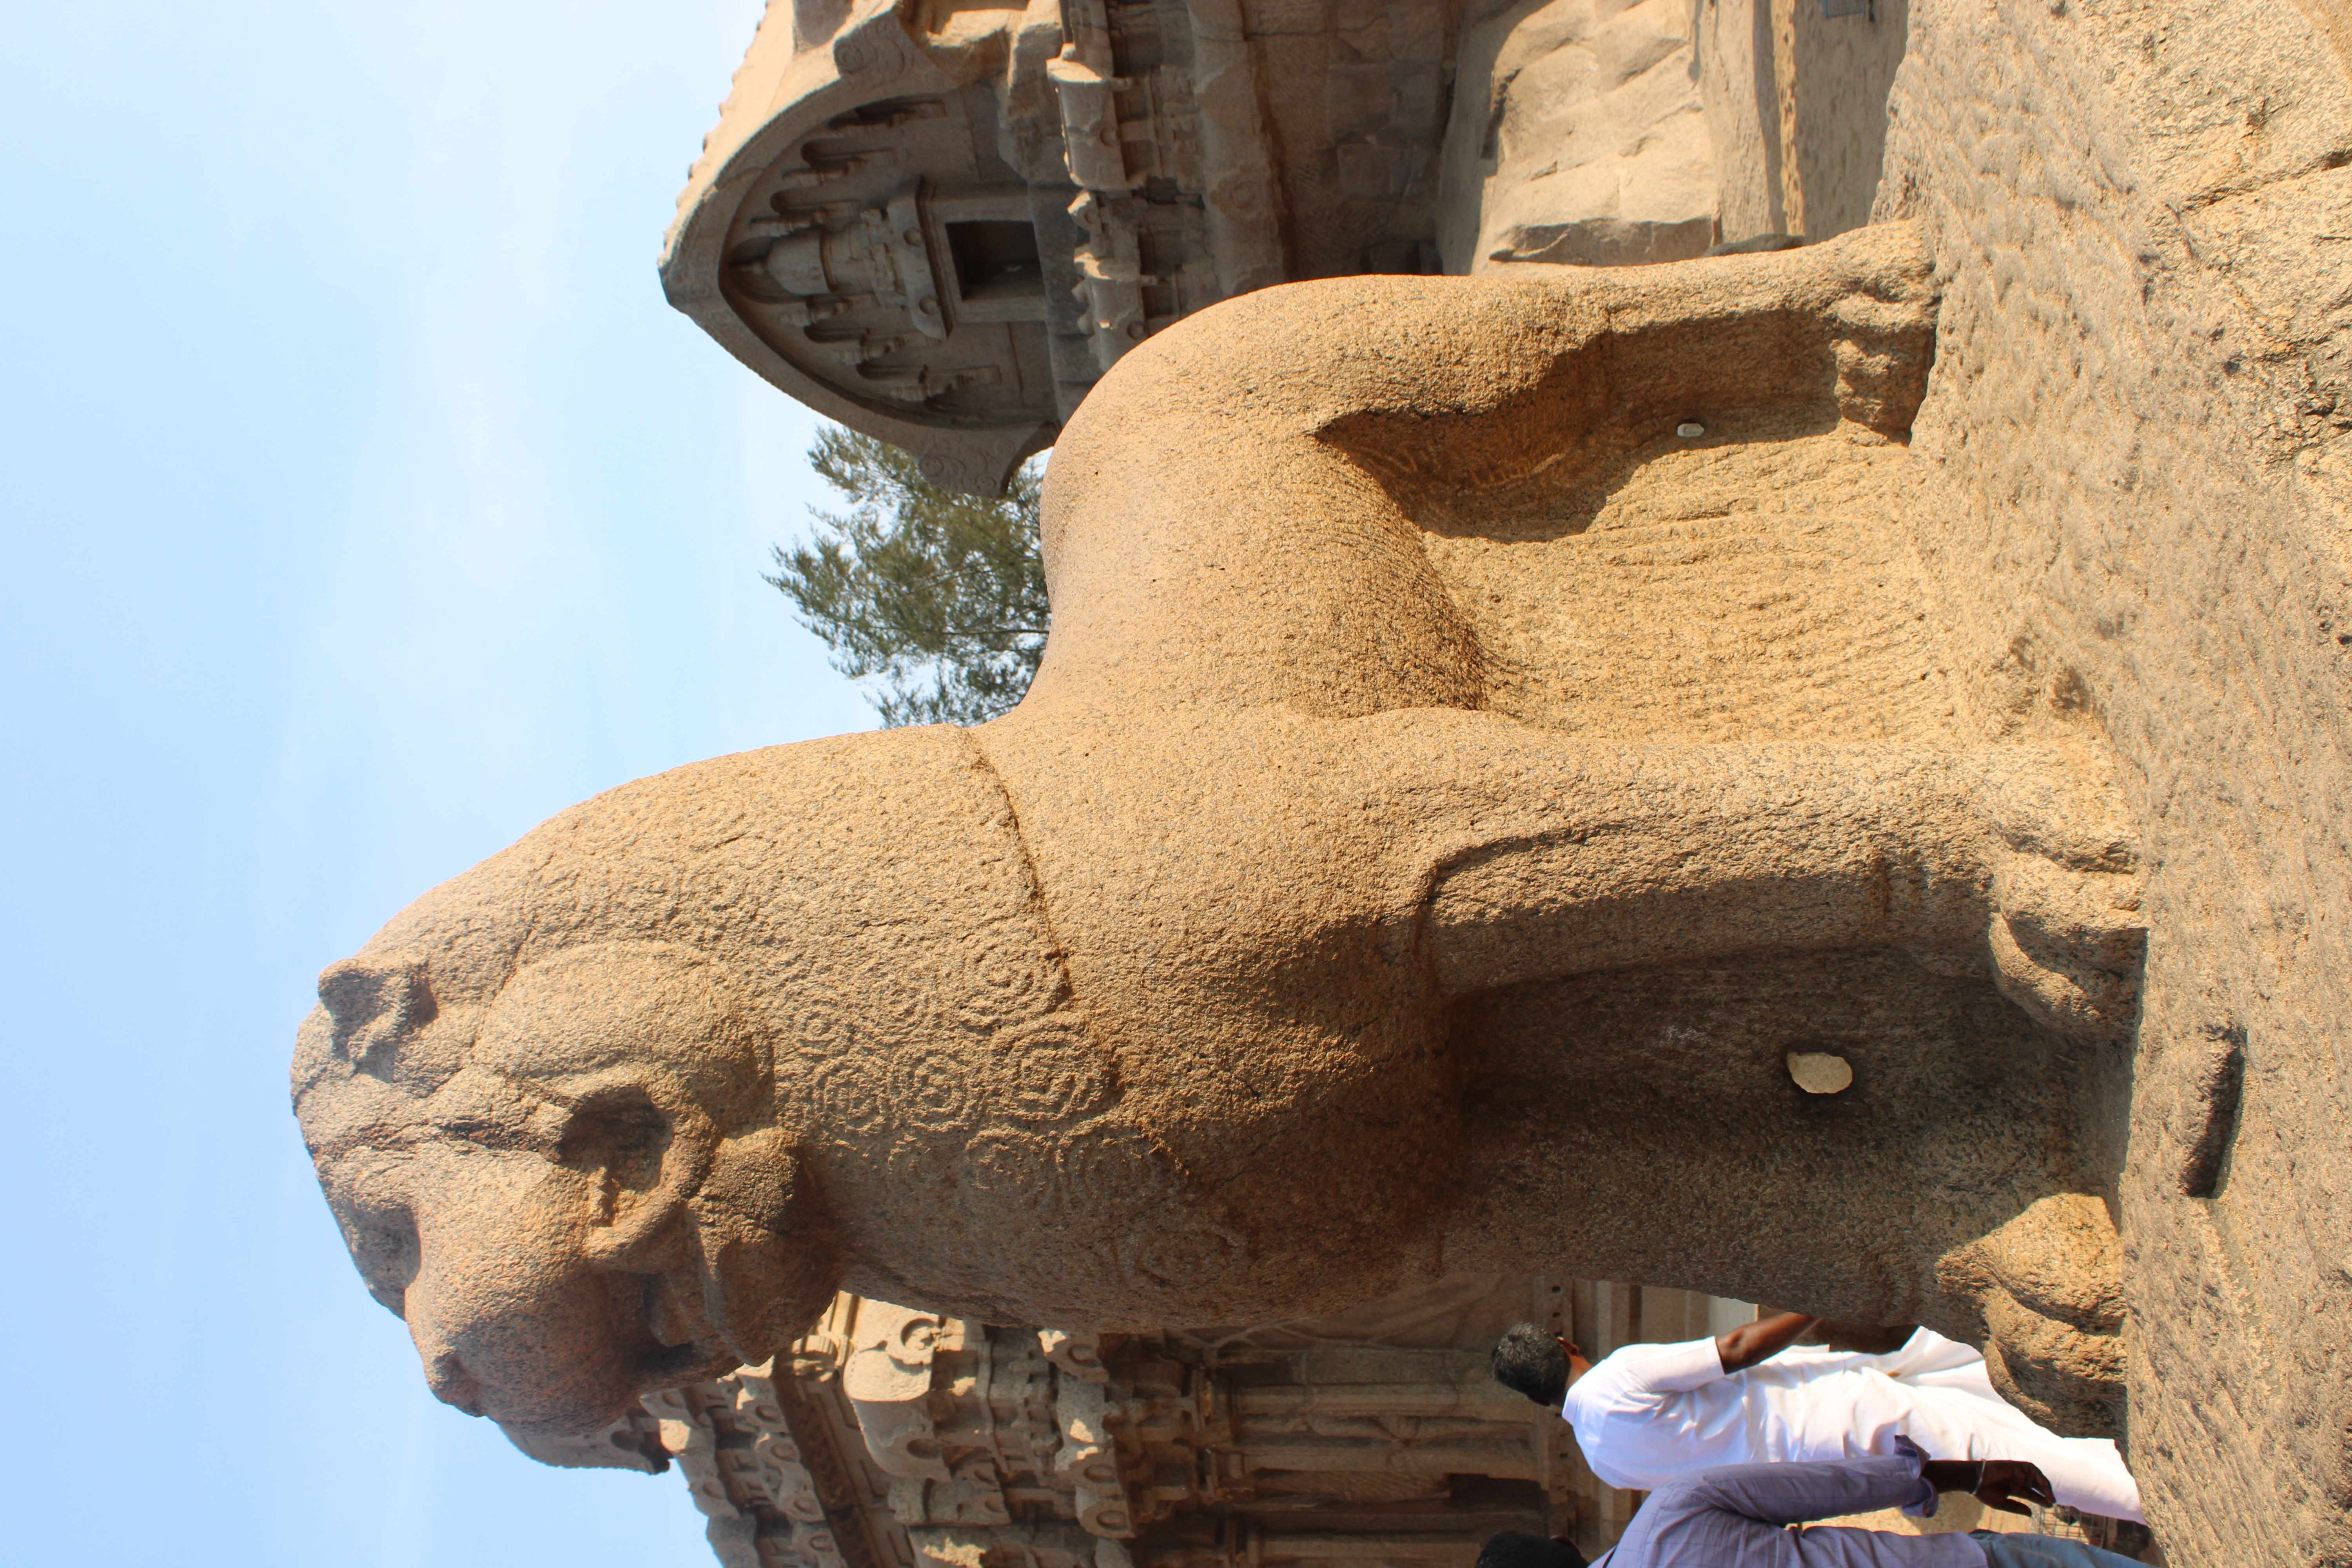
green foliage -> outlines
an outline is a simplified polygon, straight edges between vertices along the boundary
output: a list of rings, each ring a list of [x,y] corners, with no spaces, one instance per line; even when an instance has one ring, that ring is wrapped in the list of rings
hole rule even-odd
[[[887,726],[935,722],[978,723],[1018,703],[1037,669],[1049,620],[1038,535],[1038,502],[1043,464],[1024,465],[1000,500],[982,500],[939,489],[921,479],[914,458],[893,446],[837,427],[827,427],[809,454],[814,469],[854,504],[845,515],[816,511],[814,540],[773,549],[777,572],[766,578],[793,603],[799,621],[828,643],[835,668],[855,679],[879,679],[870,697]]]

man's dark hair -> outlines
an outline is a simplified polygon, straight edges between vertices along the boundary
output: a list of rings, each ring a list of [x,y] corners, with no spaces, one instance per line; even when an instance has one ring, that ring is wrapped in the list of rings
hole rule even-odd
[[[1563,1400],[1571,1377],[1568,1356],[1556,1337],[1531,1322],[1518,1322],[1507,1330],[1497,1342],[1490,1361],[1491,1374],[1499,1383],[1541,1405],[1557,1408]]]
[[[1587,1560],[1573,1547],[1565,1542],[1539,1535],[1516,1531],[1501,1531],[1491,1536],[1481,1549],[1475,1568],[1586,1568]]]

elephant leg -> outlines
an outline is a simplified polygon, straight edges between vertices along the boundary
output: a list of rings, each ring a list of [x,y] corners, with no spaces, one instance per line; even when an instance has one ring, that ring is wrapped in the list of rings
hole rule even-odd
[[[1410,850],[1397,868],[1417,880],[1423,950],[1448,996],[1599,970],[1751,952],[1897,946],[1950,957],[2025,998],[2038,1020],[2112,1028],[2129,1013],[2139,931],[2134,849],[2095,816],[2096,793],[2071,778],[2067,758],[2035,747],[1960,753],[1891,743],[1603,747],[1491,714],[1428,710],[1356,721],[1331,749],[1351,793],[1375,801]],[[2037,777],[2058,781],[2035,793],[2020,785]]]

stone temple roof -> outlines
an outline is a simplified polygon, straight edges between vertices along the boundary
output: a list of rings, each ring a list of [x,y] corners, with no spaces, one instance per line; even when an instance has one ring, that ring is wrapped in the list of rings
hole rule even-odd
[[[1093,383],[1136,342],[1215,300],[1285,280],[1377,271],[1436,271],[1436,165],[1461,5],[1399,0],[1079,0],[991,9],[877,0],[779,0],[770,7],[683,195],[660,264],[667,296],[756,373],[826,416],[914,451],[934,483],[992,494],[1020,459],[1046,445]]]

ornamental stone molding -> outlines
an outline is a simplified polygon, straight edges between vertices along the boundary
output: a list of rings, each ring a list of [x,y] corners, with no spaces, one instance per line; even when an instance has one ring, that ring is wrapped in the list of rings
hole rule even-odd
[[[1486,1358],[1503,1326],[1531,1315],[1601,1351],[1637,1339],[1714,1334],[1753,1315],[1754,1308],[1684,1292],[1564,1279],[1464,1277],[1328,1320],[1134,1334],[1008,1328],[935,1316],[844,1294],[787,1357],[644,1399],[644,1408],[593,1439],[563,1447],[517,1435],[518,1446],[548,1463],[642,1469],[646,1430],[684,1473],[719,1560],[732,1568],[1245,1568],[1271,1563],[1423,1565],[1457,1561],[1496,1528],[1574,1531],[1594,1550],[1616,1539],[1637,1499],[1601,1485],[1580,1461],[1565,1424],[1491,1382]]]

